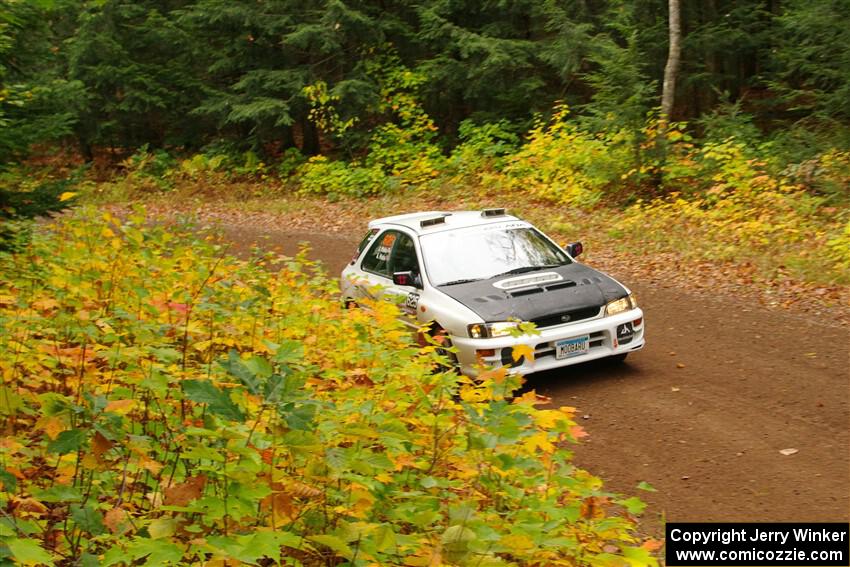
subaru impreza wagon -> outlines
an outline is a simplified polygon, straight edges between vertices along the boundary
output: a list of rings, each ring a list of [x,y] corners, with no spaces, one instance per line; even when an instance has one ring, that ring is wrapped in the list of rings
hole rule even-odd
[[[382,298],[396,301],[402,306],[403,320],[414,329],[425,329],[451,343],[461,372],[474,376],[485,367],[507,366],[511,371],[526,374],[606,357],[621,359],[645,346],[643,313],[629,289],[613,278],[576,261],[583,248],[579,241],[563,248],[529,223],[507,214],[503,208],[478,211],[412,213],[373,220],[352,261],[341,273],[342,299],[351,306],[364,298]],[[527,322],[537,328],[529,333]]]

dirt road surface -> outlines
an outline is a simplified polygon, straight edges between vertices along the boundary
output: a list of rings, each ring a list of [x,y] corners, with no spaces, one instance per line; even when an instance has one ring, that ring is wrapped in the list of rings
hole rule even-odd
[[[575,462],[604,479],[609,490],[642,497],[649,505],[643,517],[645,531],[661,536],[662,520],[673,521],[849,521],[850,511],[850,332],[844,327],[801,314],[770,311],[729,296],[708,298],[674,286],[650,285],[613,272],[635,290],[646,315],[648,346],[621,365],[592,363],[530,376],[528,386],[553,398],[553,404],[578,407],[577,417],[590,434],[575,450]],[[357,243],[356,237],[289,233],[232,226],[224,231],[239,253],[248,250],[252,243],[293,254],[302,240],[312,244],[312,257],[323,261],[333,276],[349,261]],[[646,492],[635,489],[638,482],[647,481],[658,492]],[[781,454],[784,449],[796,449],[792,455]]]

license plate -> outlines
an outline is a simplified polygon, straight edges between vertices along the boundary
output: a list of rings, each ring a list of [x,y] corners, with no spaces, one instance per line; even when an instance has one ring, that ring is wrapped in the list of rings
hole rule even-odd
[[[556,351],[556,359],[562,359],[581,355],[587,353],[589,349],[589,335],[584,335],[584,336],[568,339],[559,340],[555,343]]]

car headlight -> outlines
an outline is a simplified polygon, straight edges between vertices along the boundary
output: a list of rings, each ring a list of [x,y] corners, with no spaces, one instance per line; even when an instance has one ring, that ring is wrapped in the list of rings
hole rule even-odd
[[[471,338],[489,338],[507,336],[511,334],[511,332],[519,327],[519,322],[496,322],[492,323],[485,323],[473,324],[468,326],[468,333]]]
[[[634,294],[630,294],[627,296],[607,303],[605,310],[605,315],[610,316],[636,308],[637,304]]]

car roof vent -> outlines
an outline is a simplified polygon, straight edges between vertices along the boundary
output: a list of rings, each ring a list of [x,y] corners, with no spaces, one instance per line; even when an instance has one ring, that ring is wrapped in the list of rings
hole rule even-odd
[[[430,218],[420,221],[420,227],[423,228],[440,224],[444,224],[446,221],[447,214],[444,214],[437,217]]]
[[[489,217],[503,216],[507,213],[505,208],[491,208],[489,209],[485,209],[481,211],[481,216],[486,218]]]

